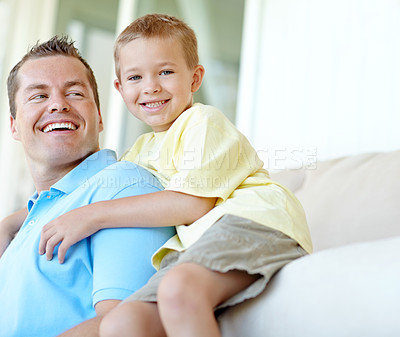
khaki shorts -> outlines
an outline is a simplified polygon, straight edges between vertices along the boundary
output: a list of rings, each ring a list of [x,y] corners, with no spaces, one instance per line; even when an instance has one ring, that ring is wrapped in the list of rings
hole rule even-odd
[[[262,292],[272,276],[286,264],[307,254],[305,250],[299,246],[297,242],[281,232],[259,224],[247,219],[231,215],[225,215],[214,224],[191,246],[183,252],[170,252],[163,258],[160,268],[150,279],[147,284],[126,299],[125,301],[134,301],[157,302],[157,291],[159,283],[165,274],[174,266],[181,263],[196,263],[215,271],[224,272],[235,270],[245,271],[250,274],[258,274],[262,276],[247,288],[232,297],[220,305],[217,309],[234,305],[256,296]]]

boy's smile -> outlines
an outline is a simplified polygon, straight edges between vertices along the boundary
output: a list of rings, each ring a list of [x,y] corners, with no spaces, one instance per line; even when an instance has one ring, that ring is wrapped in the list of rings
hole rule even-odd
[[[204,68],[199,65],[192,69],[188,67],[181,44],[177,40],[170,38],[137,38],[120,48],[120,70],[119,79],[115,81],[115,86],[122,96],[129,110],[133,115],[147,124],[156,132],[166,131],[184,110],[192,106],[193,93],[199,89],[204,73]]]
[[[164,107],[164,105],[170,100],[161,100],[163,101],[149,102],[141,103],[141,104],[145,110],[149,109],[149,111],[158,109]]]

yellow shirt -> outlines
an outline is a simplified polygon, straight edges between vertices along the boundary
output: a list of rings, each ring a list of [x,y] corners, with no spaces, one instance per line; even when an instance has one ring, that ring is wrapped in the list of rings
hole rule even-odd
[[[165,189],[205,197],[218,197],[215,208],[190,225],[176,226],[177,234],[153,255],[153,263],[157,270],[162,259],[169,250],[183,251],[192,244],[214,223],[223,215],[230,214],[250,219],[258,223],[280,231],[294,239],[308,252],[312,251],[311,240],[303,208],[293,194],[283,186],[271,180],[256,152],[249,142],[225,116],[216,108],[197,103],[181,114],[167,131],[156,133],[152,132],[142,135],[122,159],[134,162],[150,171],[158,178]]]

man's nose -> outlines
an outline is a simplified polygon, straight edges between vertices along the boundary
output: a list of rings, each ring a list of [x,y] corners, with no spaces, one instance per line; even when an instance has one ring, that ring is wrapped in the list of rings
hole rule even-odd
[[[57,96],[52,99],[49,105],[49,112],[53,113],[56,112],[68,112],[70,109],[70,107],[68,103],[64,97]]]

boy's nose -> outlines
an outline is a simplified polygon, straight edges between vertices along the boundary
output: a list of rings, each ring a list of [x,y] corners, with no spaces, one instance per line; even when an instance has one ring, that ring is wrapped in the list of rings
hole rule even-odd
[[[150,93],[150,94],[154,93],[158,93],[159,91],[159,89],[157,88],[153,88],[155,89],[150,89],[146,90],[146,93]]]
[[[151,81],[150,83],[149,81],[145,87],[144,92],[147,94],[152,94],[159,93],[161,91],[161,87],[157,81]]]

